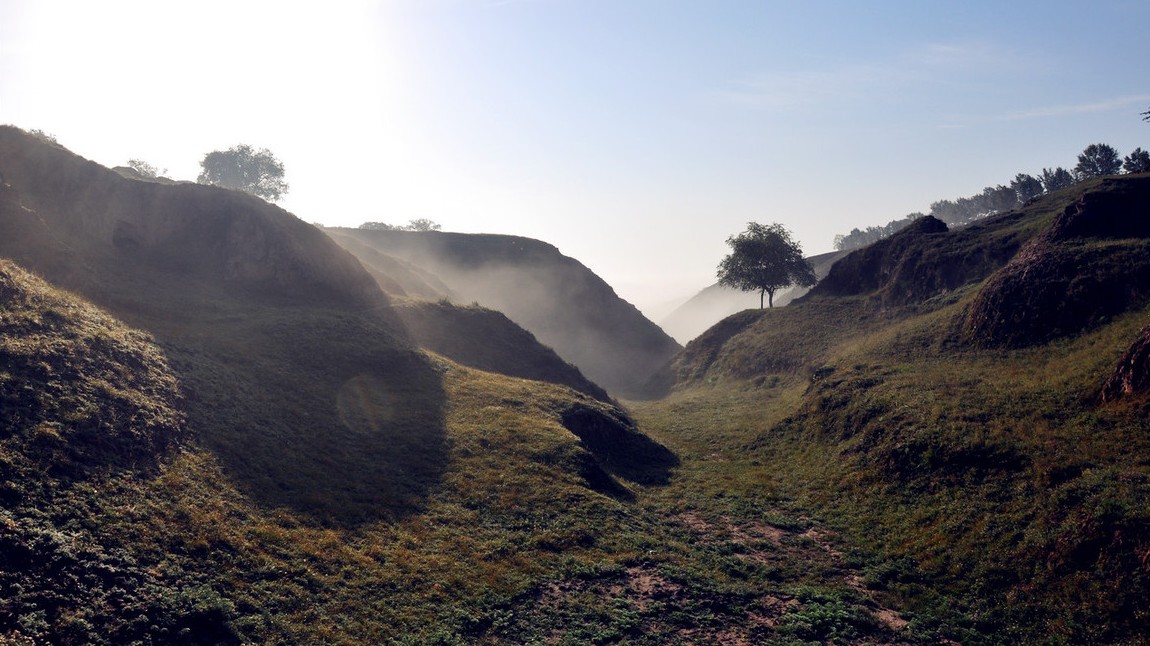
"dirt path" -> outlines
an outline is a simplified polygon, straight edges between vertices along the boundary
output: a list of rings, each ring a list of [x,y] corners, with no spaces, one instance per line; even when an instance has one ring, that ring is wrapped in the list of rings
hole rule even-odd
[[[723,646],[812,643],[845,644],[927,644],[913,634],[908,619],[883,603],[865,586],[865,577],[835,545],[832,534],[803,520],[782,526],[686,511],[665,520],[664,528],[679,541],[667,554],[652,553],[601,571],[587,572],[548,583],[522,601],[509,627],[492,636],[491,643],[514,643],[517,636],[544,628],[545,643],[712,644]]]

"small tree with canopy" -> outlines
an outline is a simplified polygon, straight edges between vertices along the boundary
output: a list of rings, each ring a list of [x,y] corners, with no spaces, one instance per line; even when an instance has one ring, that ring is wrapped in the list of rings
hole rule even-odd
[[[1078,157],[1078,163],[1073,171],[1080,180],[1118,174],[1122,167],[1122,161],[1117,150],[1105,143],[1088,145]]]
[[[1073,175],[1063,167],[1058,167],[1053,170],[1047,168],[1043,168],[1040,179],[1043,185],[1044,190],[1049,193],[1072,186],[1075,182]]]
[[[768,307],[773,307],[773,295],[779,289],[793,285],[811,287],[818,281],[813,268],[803,257],[801,247],[793,240],[789,231],[778,222],[767,225],[750,222],[746,231],[726,239],[733,251],[721,261],[717,272],[719,284],[744,291],[758,290],[760,294],[760,309],[763,309],[763,296],[766,295]]]
[[[1042,182],[1038,179],[1028,174],[1019,173],[1010,184],[1010,188],[1015,192],[1017,204],[1022,205],[1034,198],[1043,194],[1044,190]]]
[[[202,171],[197,179],[198,183],[215,185],[227,188],[240,190],[270,201],[278,201],[288,191],[289,186],[283,179],[285,172],[283,163],[267,149],[256,150],[245,144],[241,144],[224,151],[214,151],[207,154],[201,162]]]
[[[1137,173],[1150,172],[1150,153],[1138,147],[1124,159],[1123,166],[1123,170],[1127,173]]]

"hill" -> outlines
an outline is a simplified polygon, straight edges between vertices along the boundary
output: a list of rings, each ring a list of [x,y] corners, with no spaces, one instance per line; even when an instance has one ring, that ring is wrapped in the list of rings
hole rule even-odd
[[[0,548],[0,638],[6,643],[139,643],[234,644],[251,642],[384,641],[398,635],[434,637],[436,631],[481,631],[500,610],[572,565],[554,555],[574,545],[589,565],[616,559],[612,545],[634,521],[629,482],[658,482],[675,458],[641,434],[620,410],[563,388],[474,371],[432,358],[438,389],[451,406],[434,411],[442,416],[437,429],[424,428],[415,407],[429,403],[425,383],[396,384],[385,375],[360,375],[344,386],[332,407],[358,441],[343,448],[367,451],[366,459],[338,453],[347,439],[328,437],[312,450],[323,453],[328,471],[314,470],[307,497],[254,495],[252,483],[235,465],[223,465],[196,437],[206,429],[192,401],[206,394],[182,381],[195,371],[175,367],[151,336],[124,326],[89,303],[51,287],[9,261],[0,261],[0,407],[5,419],[0,443]],[[292,410],[320,428],[332,410],[298,404]],[[405,479],[370,477],[370,461],[382,458],[387,471],[403,470]],[[275,456],[285,466],[309,466],[288,447]],[[391,502],[389,520],[370,521],[362,514],[381,511],[379,502]],[[373,452],[374,435],[391,444],[387,454]],[[379,501],[401,484],[405,500]],[[437,480],[434,488],[413,489],[428,476]],[[355,527],[336,510],[357,511]],[[339,523],[315,522],[318,510]],[[349,480],[366,490],[352,491],[340,480]],[[340,625],[318,619],[339,616]],[[227,414],[235,406],[217,402]]]
[[[726,317],[752,307],[757,307],[757,301],[745,292],[722,286],[717,283],[706,288],[678,307],[659,322],[660,326],[669,334],[681,343],[686,343]],[[831,266],[847,253],[836,251],[807,258],[819,279],[825,277]],[[808,292],[808,288],[793,287],[780,292],[774,300],[775,306],[784,306]]]
[[[730,479],[764,481],[843,532],[864,565],[864,588],[879,599],[900,599],[909,628],[963,643],[1145,643],[1150,540],[1150,449],[1145,382],[1146,271],[1150,264],[1150,233],[1143,217],[1150,207],[1150,175],[1097,179],[1042,198],[1025,208],[953,231],[929,217],[886,240],[843,257],[809,294],[786,308],[731,316],[687,345],[663,378],[673,391],[666,400],[641,405],[637,419],[690,463],[707,455],[723,456]],[[747,489],[733,506],[750,505],[762,493]],[[714,494],[699,480],[699,499]]]
[[[554,247],[543,242],[514,236],[349,229],[326,229],[331,237],[359,258],[379,278],[382,288],[397,283],[405,294],[445,296],[462,303],[474,302],[503,313],[607,390],[623,395],[631,393],[681,347],[630,304],[620,299],[608,285],[579,262],[563,255]],[[448,290],[426,289],[428,275],[436,277]],[[406,268],[402,278],[390,273],[396,265]],[[421,285],[413,286],[413,277],[420,277]]]
[[[805,571],[750,567],[722,552],[723,546],[640,499],[668,485],[679,458],[644,434],[621,408],[570,388],[467,368],[444,354],[487,368],[569,380],[595,394],[593,385],[538,353],[529,335],[488,310],[390,302],[357,262],[316,230],[275,207],[210,187],[127,179],[13,128],[0,129],[0,254],[75,292],[66,294],[7,261],[0,265],[3,425],[0,555],[0,640],[13,643],[401,643],[524,642],[560,636],[576,641],[617,641],[643,635],[664,643],[755,633],[762,618],[786,613],[781,586],[812,579]],[[514,358],[492,348],[453,347],[451,330],[465,329],[514,341]],[[433,323],[409,334],[405,320]],[[421,351],[421,341],[445,354]]]
[[[498,311],[434,300],[451,282],[413,260],[375,248],[378,264],[368,268],[317,230],[275,207],[212,187],[133,181],[16,129],[0,129],[0,484],[0,641],[7,643],[391,643],[880,644],[1145,643],[1150,543],[1150,368],[1147,335],[1150,175],[1101,179],[1043,198],[1024,209],[953,231],[929,220],[839,261],[815,289],[786,308],[738,312],[697,337],[661,371],[666,398],[621,406]],[[519,251],[482,238],[477,261]],[[379,290],[387,275],[408,297]],[[537,242],[546,267],[557,251]]]

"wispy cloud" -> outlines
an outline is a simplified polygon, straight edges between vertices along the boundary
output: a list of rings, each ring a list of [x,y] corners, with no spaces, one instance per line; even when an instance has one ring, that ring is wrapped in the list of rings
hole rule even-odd
[[[945,129],[958,129],[993,123],[1020,122],[1025,121],[1110,112],[1120,110],[1128,110],[1132,112],[1143,112],[1150,103],[1150,94],[1141,94],[1137,95],[1128,95],[1102,100],[1070,104],[1063,104],[1044,106],[985,115],[951,116],[949,121],[940,126]]]
[[[802,71],[783,71],[759,74],[734,82],[730,88],[716,91],[711,94],[718,101],[747,108],[772,109],[788,109],[805,107],[809,105],[848,100],[873,89],[879,84],[888,85],[892,82],[892,73],[878,66],[856,65],[833,69]]]
[[[990,117],[987,121],[1016,121],[1083,114],[1106,112],[1129,108],[1144,107],[1150,103],[1150,94],[1123,96],[1101,101],[1064,105],[1047,106],[1006,113]]]
[[[1024,72],[1033,67],[1033,62],[1026,56],[1012,49],[985,42],[964,43],[929,43],[906,49],[894,56],[883,60],[865,61],[851,61],[819,69],[765,71],[732,82],[729,87],[711,93],[712,99],[747,108],[786,110],[869,97],[877,99],[901,95],[922,84],[975,83]]]

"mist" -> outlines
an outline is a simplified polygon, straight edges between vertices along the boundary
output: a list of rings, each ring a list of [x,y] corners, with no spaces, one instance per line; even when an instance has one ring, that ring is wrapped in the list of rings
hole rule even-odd
[[[563,358],[578,367],[587,377],[613,393],[624,395],[638,392],[649,378],[682,347],[634,306],[620,298],[608,284],[575,259],[563,255],[553,246],[541,241],[511,236],[430,232],[375,231],[356,229],[328,229],[329,235],[381,275],[385,266],[393,269],[402,263],[407,279],[391,278],[390,288],[395,295],[445,299],[460,305],[475,304],[501,312]]]

